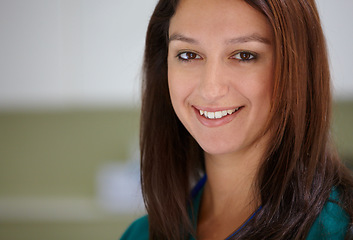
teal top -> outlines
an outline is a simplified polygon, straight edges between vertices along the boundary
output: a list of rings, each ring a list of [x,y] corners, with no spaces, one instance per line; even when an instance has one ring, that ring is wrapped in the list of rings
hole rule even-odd
[[[343,240],[345,236],[349,223],[349,218],[347,214],[336,202],[340,201],[339,200],[339,195],[336,189],[331,192],[331,193],[329,198],[310,230],[306,240]],[[122,236],[119,240],[148,240],[149,236],[149,228],[148,217],[144,216],[132,223],[130,226]],[[195,211],[197,217],[200,204],[202,193],[203,188],[201,188],[194,197],[193,202],[193,206]],[[194,221],[195,230],[197,224],[195,219]],[[195,240],[192,236],[188,240]]]

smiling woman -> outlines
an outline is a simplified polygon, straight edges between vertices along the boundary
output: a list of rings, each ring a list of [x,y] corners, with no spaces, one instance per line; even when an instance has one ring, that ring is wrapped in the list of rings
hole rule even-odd
[[[351,236],[353,209],[353,182],[351,174],[340,162],[331,144],[329,132],[331,107],[330,78],[324,38],[314,0],[255,0],[160,0],[150,21],[146,40],[141,127],[141,184],[148,215],[134,222],[123,236],[122,240],[137,239],[347,239]]]

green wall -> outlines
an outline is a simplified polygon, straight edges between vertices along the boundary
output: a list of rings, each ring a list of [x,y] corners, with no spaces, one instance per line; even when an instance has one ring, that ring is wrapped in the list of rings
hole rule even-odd
[[[340,102],[336,102],[333,107],[333,126],[332,131],[334,138],[338,151],[342,158],[344,162],[345,161],[347,165],[353,168],[353,101],[342,101]]]
[[[98,167],[106,161],[116,161],[128,159],[132,151],[131,146],[134,142],[138,147],[138,133],[139,119],[138,110],[132,109],[124,109],[120,110],[107,110],[44,112],[6,113],[0,113],[0,196],[7,195],[55,195],[94,196],[94,186],[93,181]]]

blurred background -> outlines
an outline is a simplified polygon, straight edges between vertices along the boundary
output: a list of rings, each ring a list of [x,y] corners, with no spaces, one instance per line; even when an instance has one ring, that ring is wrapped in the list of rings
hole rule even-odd
[[[140,79],[145,33],[149,18],[157,0],[29,0],[0,0],[0,239],[12,240],[23,239],[102,239],[117,239],[133,219],[144,214],[139,185],[139,155],[138,144]],[[317,0],[329,48],[334,88],[334,120],[332,130],[340,154],[348,166],[353,166],[353,70],[352,66],[353,46],[353,29],[349,26],[352,21],[353,2],[349,0]]]

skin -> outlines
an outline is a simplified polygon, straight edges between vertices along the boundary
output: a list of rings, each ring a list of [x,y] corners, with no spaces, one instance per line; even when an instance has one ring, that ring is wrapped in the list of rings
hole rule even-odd
[[[259,206],[257,191],[254,187],[255,177],[270,135],[264,130],[270,112],[273,84],[273,71],[274,61],[272,29],[265,16],[241,0],[182,0],[179,4],[175,15],[171,19],[169,31],[168,80],[170,94],[173,107],[177,115],[186,128],[204,150],[206,170],[208,177],[201,204],[197,229],[198,239],[224,239],[240,226]],[[209,119],[200,115],[199,110],[213,112],[238,108],[240,109],[232,114],[220,119]]]

